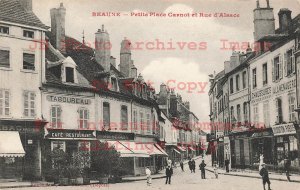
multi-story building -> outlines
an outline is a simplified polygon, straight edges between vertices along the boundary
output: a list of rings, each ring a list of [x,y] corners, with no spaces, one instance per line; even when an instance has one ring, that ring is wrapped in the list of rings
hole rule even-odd
[[[24,0],[14,1],[2,0],[0,3],[0,142],[1,146],[0,151],[0,179],[41,179],[41,140],[42,129],[45,123],[43,120],[40,89],[42,82],[46,80],[44,76],[45,70],[45,37],[45,33],[48,28],[40,21],[32,11],[32,4],[30,0]]]

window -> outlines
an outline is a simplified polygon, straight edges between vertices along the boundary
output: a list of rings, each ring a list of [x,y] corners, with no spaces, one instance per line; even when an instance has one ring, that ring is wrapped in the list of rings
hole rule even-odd
[[[103,105],[103,121],[104,129],[110,129],[110,106],[108,102],[104,102]]]
[[[230,93],[233,93],[234,92],[233,85],[233,78],[231,78],[230,81]]]
[[[82,129],[87,129],[89,128],[88,124],[89,118],[89,110],[85,108],[81,108],[78,110],[79,114],[79,128]]]
[[[282,57],[278,56],[272,60],[273,64],[273,81],[276,81],[281,79],[282,77],[282,69],[281,58]]]
[[[51,141],[51,148],[52,152],[54,150],[63,150],[65,152],[66,147],[65,146],[65,142],[63,141]]]
[[[121,108],[121,129],[123,130],[127,130],[128,128],[128,111],[127,106],[122,105]]]
[[[24,53],[23,54],[23,69],[30,70],[35,70],[35,56],[34,54]]]
[[[0,67],[5,67],[9,68],[10,66],[10,58],[9,60],[10,55],[10,51],[6,50],[0,50]]]
[[[32,31],[27,30],[23,30],[23,36],[27,38],[34,38],[34,32]]]
[[[230,110],[231,120],[231,122],[234,122],[235,119],[234,114],[234,107],[232,106]]]
[[[136,132],[138,129],[138,128],[137,125],[138,127],[137,120],[137,112],[135,109],[133,112],[133,127]]]
[[[239,103],[237,106],[237,121],[240,122],[241,122],[241,109]]]
[[[9,116],[10,114],[10,94],[8,90],[6,90],[0,89],[0,116]]]
[[[240,89],[240,78],[238,74],[236,77],[236,91],[239,91]]]
[[[142,133],[144,133],[144,116],[143,112],[140,112],[140,128]]]
[[[51,122],[50,126],[53,128],[62,128],[61,115],[62,111],[60,106],[52,106],[51,109]]]
[[[117,91],[118,90],[117,79],[115,78],[111,78],[111,90],[113,91]]]
[[[246,102],[243,103],[243,109],[244,121],[245,125],[248,121],[248,107]]]
[[[74,83],[74,68],[68,67],[66,67],[66,82]]]
[[[267,63],[266,63],[264,64],[263,65],[263,69],[262,67],[263,71],[263,85],[264,85],[268,84],[268,80],[267,67]]]
[[[0,26],[0,33],[5,34],[9,34],[9,27],[4,26]]]
[[[253,106],[253,111],[254,115],[253,113],[254,121],[254,125],[256,125],[257,126],[259,122],[259,109],[258,104],[257,104]]]
[[[146,122],[147,127],[146,125],[147,128],[147,132],[150,133],[151,132],[150,127],[151,129],[150,124],[150,115],[149,112],[146,116],[147,121]]]
[[[78,150],[84,152],[90,152],[91,148],[91,145],[89,141],[79,141],[78,144]]]
[[[295,110],[295,94],[293,93],[294,94],[290,94],[288,98],[289,100],[289,121],[291,122],[295,122],[296,120],[296,114],[294,110]]]
[[[34,92],[30,92],[26,91],[25,93],[24,91],[24,116],[27,117],[34,117],[35,115],[35,98],[36,96]]]
[[[295,72],[295,62],[294,58],[295,60],[293,49],[291,49],[285,53],[285,75],[288,76]]]
[[[264,114],[263,112],[264,116],[264,125],[267,127],[271,126],[270,125],[270,121],[269,110],[270,112],[269,107],[269,101],[265,101],[264,103],[263,101],[263,110]]]
[[[257,78],[256,69],[255,67],[252,71],[252,75],[253,79],[252,78],[253,88],[255,88],[257,87]]]
[[[247,80],[247,73],[245,70],[242,74],[242,78],[243,88],[244,90],[247,86],[246,82]]]
[[[276,102],[275,101],[276,105],[276,114],[277,114],[276,118],[276,122],[277,124],[281,124],[283,122],[282,111],[282,102],[281,98],[278,98],[275,100]]]

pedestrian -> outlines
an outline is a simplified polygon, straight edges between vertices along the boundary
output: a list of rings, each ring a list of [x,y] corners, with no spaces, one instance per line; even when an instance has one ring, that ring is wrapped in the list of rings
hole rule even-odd
[[[192,163],[191,158],[188,163],[190,171],[191,171],[191,174],[193,172],[192,167]]]
[[[150,186],[151,186],[152,181],[151,176],[151,171],[147,166],[146,168],[145,172],[146,170],[147,181],[147,185]]]
[[[286,158],[288,159],[284,159],[284,167],[286,172],[286,176],[288,181],[291,182],[290,175],[290,169],[291,163],[290,159]]]
[[[191,163],[192,167],[192,172],[194,172],[195,174],[195,170],[196,164],[194,159],[193,158]]]
[[[181,170],[184,172],[184,167],[183,160],[181,160],[180,163]]]
[[[214,165],[214,168],[213,168],[216,179],[218,179],[218,164],[216,162]]]
[[[171,177],[173,174],[173,170],[171,166],[169,165],[166,169],[166,180],[165,184],[171,184]]]
[[[263,186],[264,190],[265,190],[265,184],[268,183],[268,190],[271,190],[270,185],[271,184],[269,179],[269,175],[268,171],[265,166],[265,163],[263,163],[261,164],[262,168],[260,171],[260,175],[262,176]]]
[[[229,164],[230,162],[228,158],[227,157],[225,161],[226,173],[229,173]]]
[[[201,171],[201,179],[205,179],[205,169],[206,165],[203,159],[202,162],[199,166],[199,167]]]

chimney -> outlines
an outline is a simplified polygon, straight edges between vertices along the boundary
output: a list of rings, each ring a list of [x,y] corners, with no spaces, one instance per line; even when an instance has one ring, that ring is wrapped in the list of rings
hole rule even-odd
[[[270,8],[270,4],[269,0],[266,0],[267,4],[267,8]]]
[[[23,8],[27,11],[32,11],[32,0],[19,0],[20,3]]]
[[[109,36],[108,32],[104,29],[104,25],[102,25],[102,28],[98,30],[95,34],[95,58],[98,64],[99,64],[103,67],[105,72],[109,72],[110,71],[111,55],[111,51],[110,53],[111,47],[111,45]]]
[[[130,72],[131,72],[132,65],[131,56],[131,43],[128,39],[124,38],[125,39],[121,42],[120,57],[120,72],[124,74],[125,77],[129,77],[131,76]]]
[[[275,21],[274,17],[273,8],[270,7],[270,4],[268,0],[267,3],[267,7],[263,8],[262,9],[259,5],[259,1],[257,1],[257,7],[253,10],[254,14],[254,39],[256,43],[260,38],[270,34],[275,34]]]
[[[63,53],[66,53],[65,33],[65,20],[66,10],[62,3],[60,3],[60,7],[58,8],[53,8],[50,10],[51,20],[51,32],[52,34],[55,38],[54,47]]]
[[[288,34],[290,29],[292,20],[291,16],[291,12],[293,12],[286,8],[282,8],[282,10],[281,8],[278,14],[279,18],[279,29],[281,34]]]
[[[136,78],[137,76],[137,69],[133,63],[133,62],[132,60],[131,74],[131,78]]]
[[[110,56],[110,61],[111,65],[113,65],[116,69],[116,58],[112,56]]]

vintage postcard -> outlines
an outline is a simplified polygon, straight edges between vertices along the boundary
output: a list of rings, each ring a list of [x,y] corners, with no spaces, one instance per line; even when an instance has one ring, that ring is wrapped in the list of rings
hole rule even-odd
[[[300,0],[63,0],[0,0],[0,188],[35,189],[170,189],[245,190],[299,189],[300,185]]]

